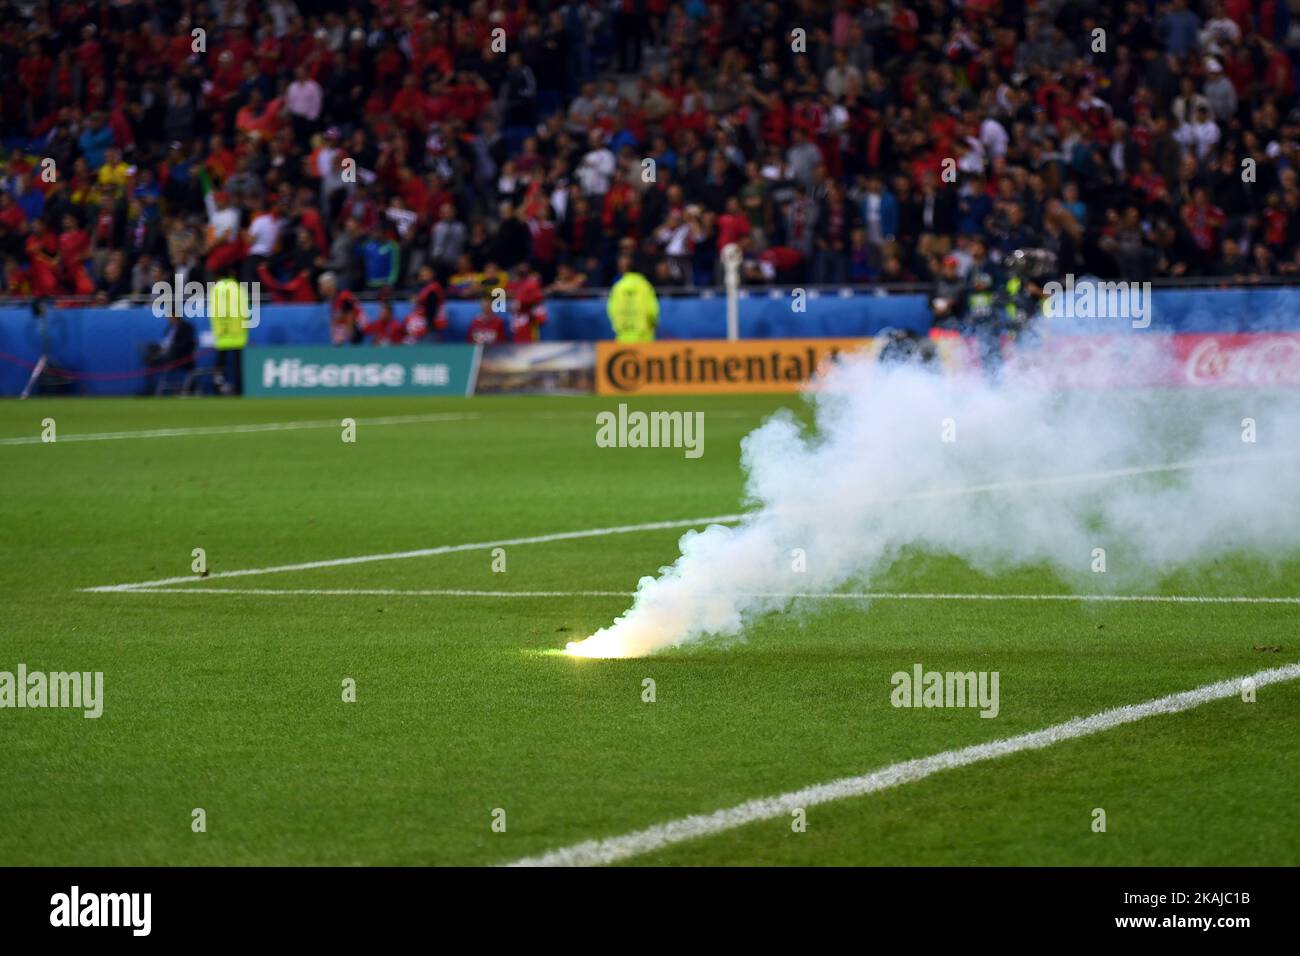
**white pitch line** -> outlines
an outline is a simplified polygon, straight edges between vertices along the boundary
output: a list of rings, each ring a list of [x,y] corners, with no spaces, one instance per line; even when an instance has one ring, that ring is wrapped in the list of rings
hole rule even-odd
[[[759,798],[707,814],[696,814],[612,838],[590,840],[505,864],[509,866],[588,866],[609,864],[760,821],[789,817],[793,810],[869,794],[926,778],[941,771],[950,770],[1024,751],[1041,749],[1072,739],[1081,738],[1156,715],[1181,713],[1206,703],[1239,695],[1247,680],[1257,687],[1300,678],[1300,662],[1229,679],[1134,705],[1123,706],[1081,718],[1077,718],[1033,732],[897,763],[860,776],[843,778],[770,797]]]
[[[1300,604],[1300,597],[1211,596],[1183,595],[1037,594],[868,592],[843,592],[828,594],[805,593],[754,595],[764,597],[904,600],[951,601],[1030,601],[1138,603],[1237,604]]]
[[[300,421],[235,425],[200,426],[109,432],[76,433],[59,435],[56,442],[120,440],[142,438],[181,437],[232,434],[339,427],[339,420],[304,420]],[[393,416],[357,420],[358,425],[388,425],[451,421],[472,421],[487,417],[484,412],[467,413],[433,413],[417,415]],[[591,419],[591,414],[576,412],[558,413],[525,413],[522,417],[528,420]],[[0,446],[30,445],[47,443],[39,436],[0,437]],[[735,418],[750,417],[746,412],[712,411],[706,414],[711,418]],[[502,412],[501,420],[512,421],[518,417]]]
[[[645,523],[411,550],[323,560],[286,565],[217,572],[210,575],[209,579],[278,573],[438,555],[499,547],[525,545],[664,529],[693,527],[709,524],[729,524],[741,521],[745,513],[710,517]],[[1289,458],[1300,458],[1300,450],[1279,452],[1260,452],[1242,456],[1226,456],[1064,475],[988,483],[964,487],[934,489],[871,499],[871,503],[884,504],[1051,486],[1062,484],[1111,479],[1232,464],[1246,464]],[[193,582],[193,575],[148,581],[99,586],[81,589],[90,592],[112,592]]]
[[[117,440],[137,438],[157,438],[252,433],[339,427],[339,419],[333,419],[228,425],[181,427],[131,431],[60,434],[52,444],[67,442]],[[358,425],[386,425],[475,420],[483,417],[482,413],[431,413],[422,415],[392,416],[368,419],[356,419]],[[22,437],[0,438],[0,446],[45,443],[39,435]]]
[[[883,503],[910,500],[924,500],[998,491],[1016,490],[1082,482],[1131,477],[1218,466],[1293,459],[1300,458],[1300,450],[1251,453],[1247,456],[1233,455],[1194,459],[1172,463],[1126,467],[1068,475],[1002,481],[955,488],[938,489],[879,499]]]
[[[1300,605],[1300,597],[1148,595],[1016,594],[873,592],[843,592],[829,593],[795,592],[786,593],[766,592],[747,594],[742,596],[781,599],[825,599],[927,601],[1018,601],[1205,604],[1269,604]],[[270,596],[380,596],[512,598],[633,597],[636,592],[611,590],[524,591],[457,589],[351,589],[295,588],[283,589],[133,586],[120,588],[116,593],[261,595]],[[105,592],[105,587],[82,589],[89,592]]]
[[[170,587],[136,587],[124,588],[116,593],[143,594],[205,594],[291,596],[401,596],[426,597],[542,598],[569,597],[613,597],[626,598],[632,596],[632,592],[591,590],[579,591],[506,591],[451,589],[325,589],[296,588],[290,589]],[[103,593],[104,588],[90,588],[83,591]]]
[[[211,573],[206,580],[343,566],[382,561],[397,560],[503,547],[560,541],[652,530],[690,527],[711,523],[728,523],[739,521],[743,516],[738,514],[705,518],[645,523],[499,540],[442,546],[407,551],[339,558],[262,568],[245,569]],[[142,582],[100,586],[82,589],[88,592],[118,592],[195,582],[193,575]]]

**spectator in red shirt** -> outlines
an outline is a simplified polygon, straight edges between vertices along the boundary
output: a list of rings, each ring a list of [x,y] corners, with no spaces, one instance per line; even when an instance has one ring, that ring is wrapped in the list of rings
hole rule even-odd
[[[60,273],[63,290],[81,296],[88,296],[93,294],[95,286],[86,268],[86,264],[90,257],[90,242],[88,234],[79,225],[75,217],[70,212],[62,217],[62,231],[58,238]]]
[[[432,265],[422,265],[418,271],[417,278],[420,288],[413,300],[412,308],[406,320],[408,340],[413,336],[415,340],[422,339],[431,329],[439,339],[448,327],[448,320],[444,305],[446,297],[444,288],[436,279]],[[418,328],[422,323],[423,329]]]
[[[1182,221],[1189,234],[1196,249],[1200,260],[1198,264],[1201,268],[1208,270],[1213,268],[1215,255],[1218,248],[1218,232],[1226,222],[1226,216],[1222,210],[1210,202],[1207,190],[1203,187],[1197,187],[1193,193],[1192,200],[1184,205],[1181,212]]]
[[[336,274],[326,271],[319,277],[318,284],[322,300],[330,302],[330,336],[332,345],[357,345],[365,339],[362,324],[364,319],[355,295],[347,290],[338,291]]]
[[[183,18],[177,23],[176,31],[166,42],[163,55],[171,75],[175,75],[182,64],[194,54],[194,41],[189,22]]]
[[[528,224],[532,236],[531,253],[531,260],[540,273],[543,282],[547,282],[554,278],[559,248],[559,240],[557,227],[551,219],[551,208],[548,200],[538,208],[536,216],[529,219]]]
[[[31,223],[30,233],[23,247],[29,261],[29,280],[34,296],[45,297],[55,295],[59,288],[59,274],[60,268],[57,238],[46,229],[44,220],[38,218]]]
[[[54,60],[44,53],[39,43],[33,42],[28,47],[27,55],[19,60],[17,67],[19,82],[32,104],[39,107],[46,103],[50,75],[54,68]],[[34,114],[39,115],[40,110],[36,110]]]
[[[497,298],[489,291],[481,298],[481,310],[471,321],[468,328],[467,341],[474,344],[497,344],[506,342],[506,326],[499,313],[493,309]]]
[[[11,236],[16,238],[27,220],[21,208],[14,201],[12,196],[8,191],[0,190],[0,235],[6,239],[5,245],[7,248],[11,244],[8,240]]]
[[[514,341],[520,343],[538,341],[541,328],[548,318],[541,281],[526,261],[516,266],[515,277],[507,286],[508,295],[514,304],[511,323],[511,330]]]
[[[404,77],[402,86],[392,98],[388,108],[394,119],[409,133],[425,130],[427,124],[425,109],[426,105],[426,96],[419,87],[419,78],[416,74],[408,72]]]
[[[74,56],[83,76],[88,77],[103,75],[104,68],[103,48],[96,38],[96,27],[92,24],[86,24],[81,31],[82,43],[76,48]]]
[[[396,319],[388,295],[388,289],[380,292],[377,314],[374,319],[366,320],[362,311],[362,331],[371,344],[380,345],[388,345],[401,344],[406,335],[406,327]]]
[[[729,244],[739,242],[750,235],[752,227],[748,218],[742,210],[739,198],[734,196],[727,198],[724,212],[717,220],[717,247],[719,251]]]
[[[5,259],[3,279],[3,283],[0,287],[4,294],[17,297],[25,297],[33,295],[29,278],[29,270],[24,268],[14,259]]]
[[[236,114],[236,128],[240,133],[255,134],[269,140],[273,138],[279,127],[282,99],[274,99],[264,105],[260,91],[254,89],[250,92],[248,102]]]

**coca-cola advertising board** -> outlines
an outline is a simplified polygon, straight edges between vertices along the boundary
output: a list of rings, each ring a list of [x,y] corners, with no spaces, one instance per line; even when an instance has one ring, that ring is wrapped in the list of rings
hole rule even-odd
[[[1141,333],[1110,336],[1057,336],[1033,344],[1021,343],[1005,346],[1003,374],[1012,374],[1019,380],[1040,380],[1045,386],[1070,388],[1165,387],[1300,388],[1300,333],[1247,333],[1146,335]],[[963,340],[961,348],[944,350],[945,364],[950,371],[972,370],[980,365],[979,351],[972,340]]]

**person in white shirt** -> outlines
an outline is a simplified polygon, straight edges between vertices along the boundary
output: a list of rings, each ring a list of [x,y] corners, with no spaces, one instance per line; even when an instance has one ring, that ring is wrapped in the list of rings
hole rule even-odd
[[[264,196],[257,201],[257,210],[254,214],[247,230],[249,242],[248,251],[243,270],[243,281],[251,283],[258,280],[257,269],[275,253],[283,223],[278,218],[275,211]]]
[[[235,241],[239,237],[240,215],[238,208],[233,206],[228,195],[225,191],[210,192],[204,197],[209,219],[208,247]]]
[[[697,243],[704,241],[707,235],[700,224],[700,208],[691,204],[683,210],[672,209],[665,221],[655,232],[655,241],[662,249],[666,257],[666,275],[661,276],[676,284],[693,285],[690,260]]]
[[[1211,117],[1208,105],[1201,105],[1196,108],[1195,117],[1178,128],[1173,138],[1183,146],[1185,155],[1192,154],[1199,162],[1203,162],[1220,138],[1220,131],[1218,125]]]
[[[282,38],[288,33],[292,20],[300,15],[295,3],[290,0],[272,0],[267,6],[267,13],[271,17],[273,28],[273,34],[277,39]]]
[[[282,224],[265,200],[259,200],[260,210],[254,216],[248,229],[250,239],[249,254],[253,256],[269,257],[273,253],[280,234]]]
[[[385,213],[385,218],[395,226],[400,244],[408,244],[415,234],[415,227],[418,221],[418,214],[407,207],[404,200],[399,196],[393,196]]]
[[[241,215],[238,207],[233,205],[230,196],[224,191],[206,193],[204,200],[208,215],[207,242],[205,248],[205,268],[208,273],[213,274],[224,268],[240,261],[245,256],[245,247],[240,227]]]
[[[342,160],[347,157],[340,145],[340,131],[335,127],[330,127],[325,134],[325,144],[316,154],[316,167],[314,171],[320,180],[322,215],[329,221],[334,221],[348,193],[355,189],[356,176],[354,175],[350,183],[344,179],[344,168]]]
[[[1198,109],[1202,106],[1209,107],[1209,99],[1202,94],[1197,92],[1193,78],[1185,75],[1180,79],[1180,95],[1174,99],[1171,105],[1171,111],[1175,119],[1180,125],[1194,121]]]
[[[1241,32],[1237,23],[1223,14],[1221,4],[1213,3],[1211,10],[1212,15],[1198,34],[1202,52],[1218,55],[1241,40]]]
[[[296,71],[294,81],[287,87],[284,98],[284,106],[293,123],[295,138],[304,143],[315,129],[321,114],[323,102],[323,89],[310,75],[306,67],[300,66]]]
[[[862,79],[860,71],[848,61],[848,56],[846,50],[838,49],[833,53],[834,63],[826,72],[824,78],[824,90],[837,100],[850,94],[855,95],[861,89]]]
[[[590,151],[584,155],[577,171],[577,176],[585,194],[590,197],[603,196],[609,189],[617,166],[616,157],[604,142],[603,133],[596,128],[589,133]]]
[[[879,178],[873,176],[868,180],[862,200],[863,216],[863,221],[867,237],[874,245],[879,245],[885,241],[882,212],[883,200],[882,184]]]
[[[979,138],[988,156],[994,159],[1005,157],[1009,144],[1009,137],[1007,131],[999,121],[991,116],[986,116],[980,124]]]
[[[984,143],[980,139],[974,136],[967,136],[960,140],[957,147],[959,152],[957,166],[962,174],[982,176],[985,169]]]

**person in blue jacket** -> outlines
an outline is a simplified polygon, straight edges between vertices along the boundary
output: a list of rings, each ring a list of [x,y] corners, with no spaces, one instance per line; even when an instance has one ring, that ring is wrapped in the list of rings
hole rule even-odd
[[[91,125],[82,132],[78,139],[78,144],[87,163],[92,170],[98,170],[104,163],[106,150],[114,144],[113,132],[102,112],[96,112],[91,121]]]

